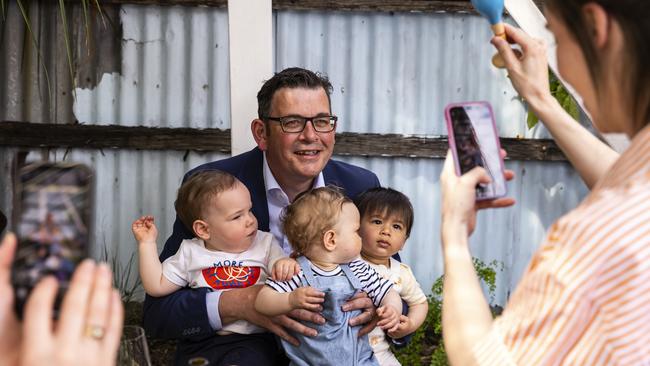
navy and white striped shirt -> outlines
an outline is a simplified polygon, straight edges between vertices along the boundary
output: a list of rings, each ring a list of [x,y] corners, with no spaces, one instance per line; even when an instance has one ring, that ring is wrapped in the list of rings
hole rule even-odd
[[[363,260],[357,259],[348,264],[349,268],[357,277],[361,283],[363,291],[367,293],[374,305],[378,307],[387,293],[394,284],[390,281],[385,279],[381,276]],[[267,279],[266,284],[275,290],[282,293],[288,293],[300,287],[303,287],[303,283],[306,283],[305,277],[302,270],[288,281],[276,281],[271,278]],[[334,269],[330,271],[323,270],[311,264],[311,270],[315,276],[332,277],[330,276],[345,276],[343,270],[338,266]]]

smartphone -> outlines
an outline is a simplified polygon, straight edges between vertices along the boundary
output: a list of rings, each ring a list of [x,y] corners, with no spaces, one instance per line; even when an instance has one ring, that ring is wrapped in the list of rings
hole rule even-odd
[[[41,162],[27,165],[19,170],[15,182],[12,226],[19,242],[12,267],[12,283],[15,293],[16,314],[22,319],[23,308],[31,291],[43,276],[55,276],[59,283],[59,290],[56,298],[54,313],[56,318],[64,294],[77,264],[88,255],[93,197],[92,193],[93,175],[89,168],[81,164]]]
[[[0,211],[0,238],[4,237],[3,236],[4,230],[7,224],[7,220],[6,217],[2,211]]]
[[[445,109],[445,115],[448,133],[449,145],[453,155],[456,172],[459,176],[478,166],[483,167],[491,177],[491,182],[487,184],[479,184],[476,188],[476,200],[486,200],[505,196],[507,192],[504,174],[504,165],[500,153],[500,144],[491,106],[486,102],[465,102],[449,104]]]

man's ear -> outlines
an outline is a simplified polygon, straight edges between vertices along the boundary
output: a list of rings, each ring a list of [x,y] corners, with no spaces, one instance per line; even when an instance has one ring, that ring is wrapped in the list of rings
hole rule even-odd
[[[592,2],[583,5],[582,10],[585,20],[586,25],[590,33],[591,41],[596,49],[601,49],[607,44],[610,37],[611,23],[612,19],[602,6]]]
[[[192,225],[192,228],[197,237],[198,237],[204,241],[209,239],[210,237],[209,227],[208,225],[205,221],[201,220],[195,220]]]
[[[324,233],[323,237],[323,241],[324,247],[328,252],[332,252],[336,247],[336,232],[333,230],[329,230]]]
[[[263,151],[266,151],[268,145],[267,140],[268,137],[267,124],[263,121],[259,119],[254,119],[251,123],[251,131],[253,135],[254,139],[257,144],[259,149]]]

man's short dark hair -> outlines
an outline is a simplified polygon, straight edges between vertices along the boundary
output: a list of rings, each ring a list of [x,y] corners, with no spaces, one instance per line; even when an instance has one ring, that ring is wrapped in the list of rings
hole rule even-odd
[[[265,82],[257,95],[258,103],[258,118],[263,119],[270,116],[270,112],[272,99],[276,91],[283,88],[301,88],[312,89],[323,88],[327,96],[330,109],[331,109],[331,100],[330,95],[333,89],[332,85],[326,76],[322,74],[313,72],[302,68],[294,67],[285,69],[276,74],[270,79]],[[282,117],[280,116],[271,116],[274,117]]]

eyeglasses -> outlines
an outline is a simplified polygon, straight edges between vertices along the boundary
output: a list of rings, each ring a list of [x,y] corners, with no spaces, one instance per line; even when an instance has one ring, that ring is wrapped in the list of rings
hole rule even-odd
[[[275,121],[280,123],[283,132],[288,133],[301,133],[305,128],[307,121],[310,121],[315,131],[323,133],[332,131],[335,129],[338,118],[337,116],[317,116],[313,117],[291,116],[285,117],[264,117],[265,120]]]

